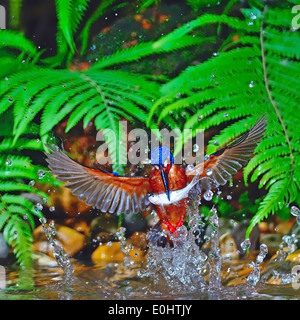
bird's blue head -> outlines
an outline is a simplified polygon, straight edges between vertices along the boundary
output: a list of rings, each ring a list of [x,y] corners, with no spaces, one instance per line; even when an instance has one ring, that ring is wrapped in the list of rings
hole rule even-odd
[[[170,163],[171,165],[174,163],[174,159],[170,149],[165,146],[161,146],[154,148],[151,152],[151,164],[154,165],[160,166],[164,166],[165,163]]]
[[[168,175],[171,167],[172,167],[174,160],[173,156],[169,148],[168,148],[164,146],[160,146],[155,148],[151,151],[151,164],[154,166],[158,166],[160,171],[164,186],[168,198],[170,201],[170,195],[168,179]]]

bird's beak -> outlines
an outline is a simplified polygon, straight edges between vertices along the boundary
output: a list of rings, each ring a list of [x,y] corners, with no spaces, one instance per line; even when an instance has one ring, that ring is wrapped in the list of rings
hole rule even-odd
[[[168,181],[168,174],[164,171],[162,167],[160,167],[161,172],[161,176],[163,181],[164,186],[168,200],[170,201],[170,193]]]

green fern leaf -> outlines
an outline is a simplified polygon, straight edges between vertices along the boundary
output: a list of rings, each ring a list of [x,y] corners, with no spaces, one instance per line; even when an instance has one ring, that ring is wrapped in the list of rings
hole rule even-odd
[[[1,30],[0,35],[0,50],[5,49],[16,49],[20,51],[25,54],[27,54],[32,57],[34,57],[37,53],[37,49],[34,44],[21,33],[16,31],[8,30]]]
[[[81,41],[81,55],[83,55],[86,51],[88,45],[89,37],[90,30],[92,26],[111,6],[116,0],[107,0],[109,1],[104,1],[100,3],[100,4],[97,8],[93,13],[90,18],[86,21],[85,25],[82,29],[78,37]]]

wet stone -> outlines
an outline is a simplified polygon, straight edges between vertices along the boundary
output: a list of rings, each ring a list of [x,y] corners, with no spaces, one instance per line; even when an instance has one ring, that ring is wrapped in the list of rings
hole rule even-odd
[[[268,248],[270,254],[273,255],[277,252],[282,241],[282,235],[273,233],[268,233],[270,234],[261,234],[260,237],[260,242],[266,244]]]
[[[295,223],[295,219],[293,218],[292,218],[285,221],[281,221],[277,224],[276,228],[276,232],[280,234],[286,235],[290,233]]]
[[[57,267],[58,265],[55,259],[50,257],[50,256],[41,252],[34,252],[33,254],[33,258],[35,265],[42,267]]]
[[[286,259],[286,261],[288,261],[298,264],[300,264],[300,250],[298,250],[294,251],[295,252],[289,254]]]
[[[92,262],[95,264],[106,262],[123,262],[125,257],[125,255],[122,249],[120,242],[109,242],[104,244],[97,247],[94,251],[91,256]],[[128,251],[129,256],[132,260],[137,261],[144,261],[145,259],[145,252],[134,247]]]
[[[86,243],[86,237],[81,233],[75,230],[65,226],[57,224],[55,224],[55,229],[56,227],[57,232],[54,239],[57,239],[57,244],[63,247],[63,248],[68,255],[72,256],[79,252],[79,251],[83,249]],[[34,244],[33,246],[35,251],[43,252],[53,257],[53,248],[49,241],[47,241],[46,236],[41,225],[33,231],[34,240]]]
[[[108,214],[102,214],[102,215],[92,220],[91,225],[90,223],[91,231],[92,235],[98,234],[100,232],[106,232],[111,234],[115,234],[117,232],[118,228],[118,217],[114,215]]]
[[[235,241],[233,237],[230,233],[225,233],[220,237],[219,242],[220,253],[224,261],[226,261],[238,259],[239,256],[237,252],[237,247]]]
[[[147,234],[146,232],[135,232],[131,235],[130,239],[130,243],[134,246],[143,251],[145,250],[148,244],[148,242],[146,238]]]

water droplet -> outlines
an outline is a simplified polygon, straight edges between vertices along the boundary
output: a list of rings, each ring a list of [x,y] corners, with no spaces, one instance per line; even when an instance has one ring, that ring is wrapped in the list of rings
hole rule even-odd
[[[44,170],[40,169],[39,171],[38,169],[38,178],[40,179],[44,178],[45,174]]]
[[[12,103],[13,101],[13,99],[10,95],[8,98],[8,101]]]
[[[33,187],[35,184],[35,180],[31,180],[28,184],[28,185]]]
[[[193,147],[193,152],[198,152],[199,150],[199,145],[198,144],[194,144]]]
[[[23,61],[22,59],[22,63],[25,63],[26,62],[25,58]]]
[[[181,93],[177,93],[176,96],[176,98],[180,98],[181,97]]]
[[[215,211],[214,214],[211,216],[209,218],[210,223],[216,227],[219,227],[219,220],[217,215]]]
[[[300,216],[300,209],[298,207],[294,206],[292,206],[290,212],[293,216],[297,217]]]
[[[28,214],[24,214],[23,217],[24,220],[28,220]]]
[[[54,144],[51,145],[54,151],[60,151],[59,147]]]
[[[253,21],[249,21],[248,24],[248,26],[252,26],[253,25]]]
[[[251,243],[250,239],[245,239],[240,245],[243,251],[245,251],[250,248],[251,244]]]
[[[187,170],[193,170],[194,169],[194,165],[190,164],[187,166]]]
[[[253,286],[255,286],[260,279],[260,271],[259,267],[255,266],[253,270],[251,272],[247,278],[247,282]]]
[[[224,116],[225,118],[229,116],[229,114],[228,113],[224,113]]]
[[[220,145],[219,144],[219,142],[217,141],[215,141],[212,143],[216,146]]]
[[[204,157],[204,161],[206,161],[210,159],[210,155],[205,155]]]
[[[232,198],[232,196],[231,195],[227,195],[226,199],[227,197],[227,200],[231,200]]]
[[[34,207],[35,210],[39,212],[42,211],[43,207],[41,203],[37,203]]]
[[[112,246],[112,241],[108,241],[110,242],[107,242],[107,246],[110,247]]]
[[[54,212],[55,211],[55,207],[53,206],[52,205],[49,209],[50,212]]]
[[[250,19],[255,20],[257,17],[252,11],[250,14]]]
[[[254,86],[254,82],[252,81],[250,81],[249,86],[251,88],[255,87]]]
[[[257,254],[259,255],[256,257],[256,261],[258,265],[259,264],[263,262],[264,258],[265,257],[261,254]]]
[[[86,197],[85,196],[82,192],[78,197],[78,198],[80,201],[84,201]]]
[[[211,176],[213,173],[213,169],[210,168],[206,170],[206,172],[207,176]]]
[[[260,253],[265,256],[266,256],[268,252],[268,248],[266,244],[261,244],[260,247]]]
[[[44,225],[47,223],[47,219],[44,217],[43,217],[38,220]]]
[[[219,54],[216,52],[214,52],[213,55],[215,57],[217,57]]]
[[[47,198],[43,198],[42,200],[42,204],[46,204],[48,202]]]
[[[199,115],[198,117],[198,121],[201,121],[203,119],[203,115]]]
[[[211,201],[213,196],[213,192],[211,190],[207,190],[204,194],[203,196],[206,201]]]
[[[7,166],[11,166],[12,164],[12,160],[9,158],[6,159],[6,164]]]

